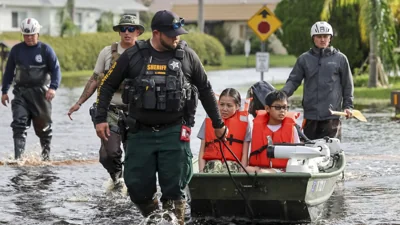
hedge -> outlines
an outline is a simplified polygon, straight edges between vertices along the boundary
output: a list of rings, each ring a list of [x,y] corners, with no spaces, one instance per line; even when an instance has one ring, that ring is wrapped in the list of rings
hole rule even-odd
[[[99,52],[106,46],[111,44],[111,43],[119,40],[119,37],[117,33],[112,32],[110,33],[92,33],[82,34],[72,37],[53,37],[45,35],[40,36],[39,40],[52,46],[59,59],[62,71],[68,71],[91,70],[94,68]],[[220,65],[223,63],[225,56],[225,51],[221,43],[215,38],[206,34],[196,33],[191,33],[186,35],[182,35],[181,38],[187,41],[189,46],[195,50],[199,57],[205,65]],[[0,35],[0,41],[5,40],[21,40],[22,38],[19,33],[4,33]],[[140,39],[147,39],[151,37],[151,33],[147,32],[140,36]]]

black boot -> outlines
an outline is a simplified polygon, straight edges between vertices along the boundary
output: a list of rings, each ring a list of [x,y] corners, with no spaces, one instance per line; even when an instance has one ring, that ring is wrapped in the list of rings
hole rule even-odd
[[[50,139],[40,139],[40,141],[42,149],[41,158],[42,156],[42,161],[50,161],[50,143],[51,143]]]
[[[122,178],[122,171],[117,171],[119,172],[111,173],[110,172],[110,176],[114,183],[118,181],[118,179]]]
[[[23,138],[14,138],[14,144],[15,158],[16,160],[21,158],[21,155],[24,153],[26,140]]]
[[[138,204],[136,202],[135,204],[138,209],[144,217],[146,217],[150,215],[154,211],[159,209],[158,203],[158,199],[156,198],[147,202]]]
[[[125,185],[125,184],[122,178],[122,171],[117,171],[119,172],[111,173],[110,172],[111,180],[112,178],[114,184],[114,188],[112,188],[116,191],[121,191]]]

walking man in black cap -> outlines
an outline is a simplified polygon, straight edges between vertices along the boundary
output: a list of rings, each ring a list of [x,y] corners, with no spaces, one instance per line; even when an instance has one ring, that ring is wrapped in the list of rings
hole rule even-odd
[[[122,97],[125,103],[129,105],[129,114],[127,118],[129,129],[125,162],[124,178],[131,199],[145,217],[158,208],[158,200],[155,195],[156,191],[156,173],[158,173],[159,184],[162,192],[161,201],[164,209],[172,210],[178,218],[180,224],[184,225],[185,198],[184,189],[192,177],[192,155],[190,147],[190,132],[193,125],[198,95],[212,122],[216,136],[222,139],[227,132],[218,110],[217,104],[213,91],[201,62],[197,55],[184,41],[180,41],[180,35],[188,33],[184,28],[184,19],[169,11],[163,10],[156,13],[152,20],[152,39],[145,41],[137,41],[134,47],[127,49],[113,65],[103,80],[98,97],[98,108],[96,118],[96,130],[99,137],[104,140],[109,139],[110,129],[106,121],[108,105],[113,94],[125,78],[126,85]]]

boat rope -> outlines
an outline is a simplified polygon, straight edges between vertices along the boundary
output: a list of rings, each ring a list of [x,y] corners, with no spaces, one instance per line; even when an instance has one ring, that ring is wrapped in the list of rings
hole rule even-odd
[[[228,172],[229,176],[234,184],[236,188],[242,197],[244,201],[250,215],[249,216],[252,220],[254,217],[254,213],[252,208],[247,197],[244,194],[241,189],[236,182],[234,178],[233,178],[226,159],[225,156],[224,152],[222,148],[222,143],[234,157],[236,162],[242,167],[244,172],[249,176],[247,177],[251,177],[239,160],[229,147],[223,140],[219,140],[219,144],[220,150],[221,153]]]

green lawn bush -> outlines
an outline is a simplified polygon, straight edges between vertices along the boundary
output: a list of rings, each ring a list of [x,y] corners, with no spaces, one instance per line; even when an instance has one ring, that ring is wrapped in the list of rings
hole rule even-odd
[[[118,33],[112,32],[108,33],[96,33],[82,34],[72,37],[53,37],[45,35],[41,35],[38,39],[52,46],[59,59],[62,71],[92,70],[94,68],[99,52],[106,46],[114,42],[119,40]],[[186,35],[182,35],[181,38],[187,41],[189,46],[195,50],[204,64],[213,65],[220,65],[223,63],[225,55],[225,51],[221,43],[215,38],[205,34],[195,33],[191,33]],[[0,35],[0,41],[5,40],[22,40],[20,33],[4,33]],[[152,36],[150,32],[147,32],[140,36],[140,39],[148,39]]]
[[[355,88],[356,87],[368,87],[369,75],[370,74],[364,73],[356,76],[353,76],[353,80]],[[398,76],[388,76],[389,84],[391,84],[391,85],[399,83],[400,77]]]

